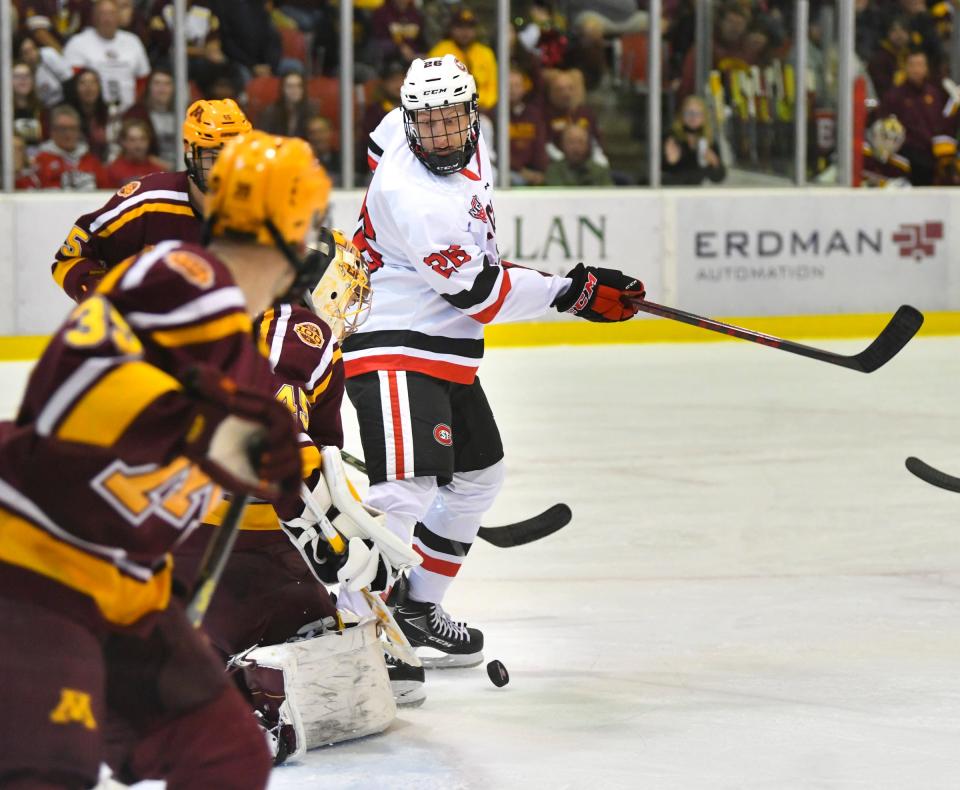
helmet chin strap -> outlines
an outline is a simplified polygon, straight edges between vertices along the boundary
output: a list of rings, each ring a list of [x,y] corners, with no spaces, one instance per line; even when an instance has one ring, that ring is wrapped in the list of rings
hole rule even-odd
[[[308,295],[311,288],[321,275],[332,256],[332,250],[326,254],[320,250],[308,249],[307,254],[301,258],[283,238],[276,226],[269,219],[264,222],[277,248],[281,251],[296,274],[295,279],[285,294],[281,297],[281,301],[296,302],[303,300]],[[330,245],[332,240],[326,241]]]

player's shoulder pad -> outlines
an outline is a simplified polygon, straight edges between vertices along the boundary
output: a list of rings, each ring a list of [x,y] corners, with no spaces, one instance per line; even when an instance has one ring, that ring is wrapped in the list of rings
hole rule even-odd
[[[186,172],[177,172],[156,172],[145,175],[120,187],[109,200],[108,205],[115,206],[134,198],[140,198],[144,199],[153,198],[168,200],[172,202],[189,202],[189,183]]]
[[[283,334],[278,348],[274,334],[283,318],[283,306],[270,317],[271,323],[269,330],[270,361],[275,373],[283,378],[311,388],[336,365],[342,365],[342,356],[337,353],[339,346],[329,326],[306,307],[288,305],[290,311],[282,330]]]
[[[307,308],[300,306],[292,306],[288,327],[288,334],[292,340],[296,340],[301,344],[321,352],[331,343],[336,343],[333,337],[332,332],[328,324]]]
[[[200,295],[225,287],[236,287],[233,278],[226,266],[214,255],[206,249],[198,245],[176,241],[167,241],[146,250],[127,264],[117,273],[115,287],[110,290],[132,291],[145,286],[156,292],[167,291],[173,301]]]

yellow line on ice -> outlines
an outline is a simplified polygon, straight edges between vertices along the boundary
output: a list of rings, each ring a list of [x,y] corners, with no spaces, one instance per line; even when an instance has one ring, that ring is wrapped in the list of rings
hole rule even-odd
[[[574,320],[487,326],[485,331],[486,345],[490,347],[522,347],[529,346],[615,344],[726,341],[735,340],[718,333],[689,326],[675,321],[643,318],[619,324],[600,324]],[[800,316],[716,317],[722,321],[786,339],[797,340],[821,338],[869,338],[879,333],[891,314],[810,315]],[[50,338],[45,336],[0,336],[0,361],[37,359]],[[920,336],[960,335],[960,312],[928,312]]]

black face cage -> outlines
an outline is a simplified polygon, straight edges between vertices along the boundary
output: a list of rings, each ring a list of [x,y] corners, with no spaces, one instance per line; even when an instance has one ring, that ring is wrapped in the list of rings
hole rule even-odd
[[[409,146],[416,157],[432,172],[438,175],[446,175],[457,172],[467,166],[476,151],[479,138],[479,115],[477,98],[461,103],[467,107],[467,113],[460,116],[461,125],[458,131],[466,133],[465,143],[458,149],[443,154],[426,150],[424,143],[432,143],[434,135],[420,135],[416,121],[418,113],[428,113],[431,121],[439,115],[441,108],[433,108],[414,110],[403,109],[404,127]]]
[[[208,167],[203,165],[204,159],[200,154],[204,151],[212,150],[213,149],[200,147],[195,144],[190,144],[187,151],[184,154],[184,162],[189,176],[203,193],[207,193],[208,183],[207,178],[216,160],[211,161]]]

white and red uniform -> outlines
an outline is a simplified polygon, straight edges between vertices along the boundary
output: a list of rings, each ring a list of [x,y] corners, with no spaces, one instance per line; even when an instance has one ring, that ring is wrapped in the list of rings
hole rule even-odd
[[[502,267],[497,245],[493,198],[493,175],[483,135],[469,167],[448,176],[438,176],[427,170],[408,148],[400,107],[390,112],[371,135],[368,160],[375,172],[365,199],[355,241],[370,262],[375,306],[360,332],[346,340],[344,354],[347,378],[375,370],[417,371],[444,380],[467,384],[473,381],[482,356],[483,325],[528,319],[542,315],[570,284],[569,278],[542,275],[530,270]]]
[[[401,108],[389,113],[371,135],[368,157],[373,172],[354,240],[370,265],[374,301],[368,321],[342,344],[348,392],[357,409],[371,483],[368,504],[387,512],[387,526],[408,541],[416,523],[421,522],[414,545],[425,561],[410,573],[410,594],[414,600],[439,603],[475,539],[482,515],[494,501],[503,479],[502,448],[494,419],[476,376],[482,356],[485,324],[534,318],[543,314],[570,286],[571,280],[503,264],[498,253],[493,198],[493,176],[486,143],[482,136],[467,168],[444,176],[434,174],[410,151]]]

